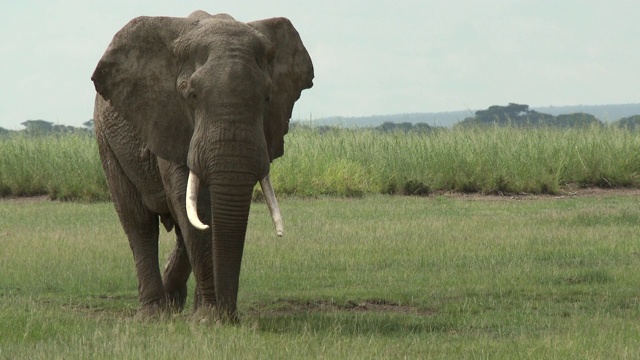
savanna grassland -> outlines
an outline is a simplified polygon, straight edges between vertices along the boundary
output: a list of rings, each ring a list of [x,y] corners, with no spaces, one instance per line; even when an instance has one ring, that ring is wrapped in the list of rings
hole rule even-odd
[[[284,198],[281,203],[287,229],[284,238],[276,238],[265,204],[255,203],[251,212],[239,297],[242,324],[238,326],[203,325],[189,320],[189,311],[157,321],[139,321],[134,318],[137,290],[131,253],[110,203],[95,203],[5,200],[0,203],[2,250],[0,254],[0,358],[14,359],[213,358],[513,358],[637,358],[640,353],[640,243],[637,238],[640,227],[637,194],[590,197],[525,197],[520,199],[453,196],[412,197],[373,195],[361,199],[329,198],[314,199]],[[163,233],[160,240],[163,260],[173,244],[172,234]]]
[[[0,359],[229,358],[492,358],[634,359],[640,357],[640,227],[639,190],[599,191],[588,196],[578,188],[595,186],[638,188],[640,134],[606,127],[576,130],[491,128],[446,130],[423,134],[336,130],[328,132],[296,131],[286,137],[286,155],[274,163],[271,176],[280,199],[285,225],[285,237],[276,238],[265,203],[252,205],[239,294],[240,326],[218,326],[191,322],[188,311],[153,321],[136,320],[137,288],[132,256],[112,205],[104,201],[108,196],[94,140],[86,136],[30,138],[25,136],[0,138],[0,191],[4,196],[43,195],[66,202],[21,198],[0,200]],[[162,232],[160,258],[164,260],[173,245],[173,233]],[[476,192],[509,196],[481,196],[459,192]]]

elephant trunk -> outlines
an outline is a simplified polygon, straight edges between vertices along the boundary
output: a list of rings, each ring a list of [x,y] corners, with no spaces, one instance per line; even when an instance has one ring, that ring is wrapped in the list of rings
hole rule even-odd
[[[242,258],[253,189],[255,182],[240,178],[232,183],[219,184],[213,183],[209,185],[209,190],[211,202],[212,242],[212,249],[214,284],[216,299],[216,305],[222,322],[238,322],[237,307],[237,298]]]
[[[255,176],[231,175],[227,173],[223,177],[210,176],[208,187],[211,202],[212,248],[214,287],[216,296],[215,303],[222,321],[237,322],[237,297],[242,257],[253,188],[255,184]],[[187,186],[186,207],[189,220],[195,228],[204,230],[209,227],[199,220],[197,212],[197,197],[200,180],[194,173],[190,171]],[[260,182],[276,228],[278,236],[282,236],[283,228],[279,207],[269,177],[265,176]],[[211,180],[217,178],[221,181]]]
[[[197,214],[197,200],[199,188],[199,178],[190,170],[187,184],[186,205],[187,215],[190,222],[194,227],[200,230],[205,230],[209,228],[209,226],[202,223]],[[281,214],[277,199],[269,177],[267,174],[260,182],[261,187],[275,227],[277,236],[283,236],[283,223]]]

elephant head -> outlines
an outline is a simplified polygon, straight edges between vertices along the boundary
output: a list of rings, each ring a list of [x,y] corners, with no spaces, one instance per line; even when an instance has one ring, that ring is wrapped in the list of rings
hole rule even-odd
[[[276,18],[247,23],[238,22],[226,14],[212,16],[202,11],[198,11],[185,18],[159,17],[140,17],[131,21],[117,33],[95,69],[92,77],[96,90],[117,112],[123,119],[131,124],[148,149],[159,158],[188,167],[190,171],[188,188],[196,192],[199,183],[207,187],[210,196],[215,288],[218,309],[231,317],[235,316],[238,278],[252,190],[257,181],[268,178],[270,162],[283,154],[284,136],[287,132],[293,106],[303,90],[312,87],[313,69],[311,60],[296,30],[286,18]],[[196,216],[189,216],[194,226],[204,228]],[[187,204],[185,208],[195,210],[195,205]],[[272,192],[269,183],[264,193]]]

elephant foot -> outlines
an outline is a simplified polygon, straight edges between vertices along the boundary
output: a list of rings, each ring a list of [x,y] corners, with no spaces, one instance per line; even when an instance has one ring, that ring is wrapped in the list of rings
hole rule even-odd
[[[183,284],[185,285],[171,291],[167,291],[165,296],[167,304],[170,310],[174,312],[180,312],[184,309],[186,301],[187,295],[187,284]]]
[[[240,322],[240,320],[237,314],[237,313],[228,314],[224,312],[221,312],[219,316],[217,322],[218,323],[223,324],[238,325]]]
[[[157,320],[161,319],[166,311],[159,306],[143,306],[135,313],[134,319],[140,321],[146,321]]]
[[[143,321],[147,321],[162,320],[171,317],[176,311],[170,306],[168,302],[163,300],[156,302],[142,305],[140,309],[139,308],[134,317],[135,320]]]

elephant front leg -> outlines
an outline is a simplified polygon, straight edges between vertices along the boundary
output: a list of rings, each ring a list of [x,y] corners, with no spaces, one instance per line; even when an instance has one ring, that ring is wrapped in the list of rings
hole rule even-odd
[[[168,266],[164,274],[165,287],[170,298],[180,297],[180,289],[188,276],[187,268],[193,272],[196,282],[194,301],[194,320],[200,320],[210,317],[216,304],[216,295],[213,278],[211,238],[211,230],[198,230],[191,225],[188,219],[186,211],[186,188],[189,170],[186,166],[179,165],[158,158],[158,163],[167,195],[179,240],[170,258]],[[209,195],[207,191],[201,191],[199,195],[199,205],[197,211],[202,214],[204,218],[210,217],[209,200]]]
[[[153,316],[159,312],[164,311],[166,307],[166,300],[160,272],[158,257],[159,223],[158,215],[145,206],[141,195],[127,176],[104,137],[99,128],[95,131],[99,142],[100,154],[104,164],[107,181],[110,190],[113,203],[128,240],[134,258],[138,284],[138,296],[141,306],[138,315],[142,317]]]
[[[193,254],[192,260],[192,264],[196,285],[194,297],[193,319],[196,321],[207,321],[216,318],[216,290],[214,285],[212,252],[211,243],[211,230],[201,231],[194,228],[190,228],[191,235],[189,238],[190,253]]]
[[[158,269],[158,261],[153,259],[153,253],[157,254],[157,246],[139,246],[134,253],[138,283],[139,300],[142,307],[138,312],[138,316],[143,318],[152,317],[166,310],[166,301],[161,279]]]
[[[179,226],[176,226],[176,245],[169,257],[162,278],[168,304],[174,311],[182,311],[185,305],[188,292],[187,285],[192,269],[189,253]],[[194,249],[192,251],[196,252],[197,258],[196,273],[201,275],[196,275],[196,286],[194,292],[193,308],[196,313],[201,306],[204,312],[209,312],[210,309],[215,306],[215,290],[211,281],[204,280],[211,277],[211,269],[210,262],[211,250],[209,246],[209,235],[204,236],[195,234],[189,242]],[[201,245],[196,245],[199,241]]]
[[[176,225],[175,229],[176,235],[176,244],[168,259],[162,278],[167,301],[169,306],[176,311],[183,311],[187,296],[187,283],[192,269],[190,263],[188,254],[180,228]]]
[[[176,234],[176,244],[168,259],[162,278],[168,304],[171,308],[177,311],[183,310],[185,305],[188,291],[187,284],[190,275],[193,269],[196,280],[196,286],[194,292],[194,312],[209,313],[211,309],[215,307],[215,292],[213,281],[211,254],[210,231],[200,231],[188,226],[184,233],[178,224],[175,228]]]
[[[133,208],[123,209],[121,208],[118,212],[128,237],[129,243],[133,253],[138,281],[138,297],[142,308],[138,311],[138,317],[146,318],[154,316],[166,310],[166,303],[165,294],[160,273],[158,257],[158,246],[159,224],[157,215],[143,208],[139,208],[134,211],[127,211]]]

